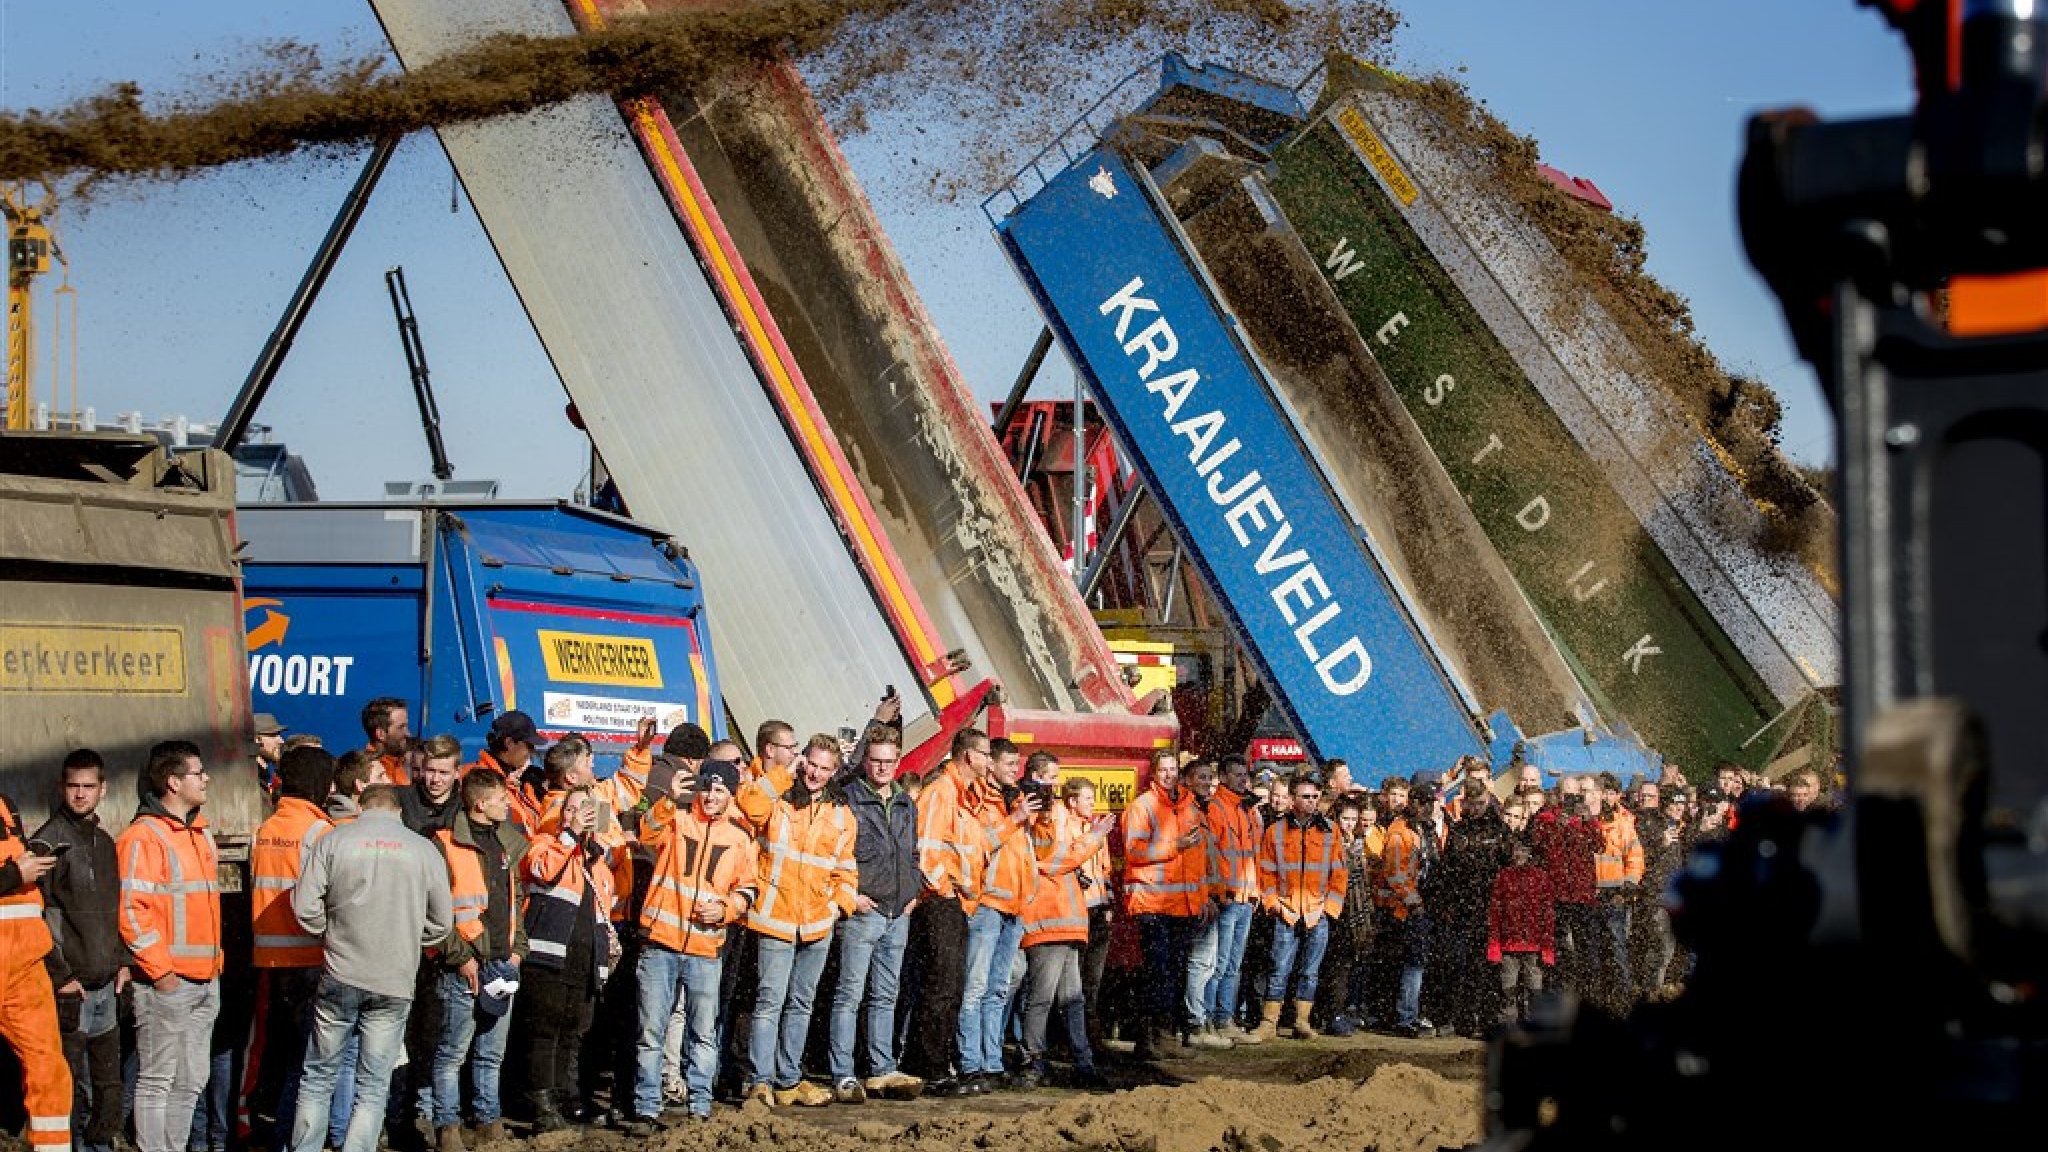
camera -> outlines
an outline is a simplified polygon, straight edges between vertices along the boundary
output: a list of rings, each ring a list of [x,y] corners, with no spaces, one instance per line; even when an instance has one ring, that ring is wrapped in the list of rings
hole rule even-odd
[[[1015,788],[1017,793],[1027,798],[1035,798],[1042,808],[1050,804],[1052,796],[1052,786],[1026,779]]]

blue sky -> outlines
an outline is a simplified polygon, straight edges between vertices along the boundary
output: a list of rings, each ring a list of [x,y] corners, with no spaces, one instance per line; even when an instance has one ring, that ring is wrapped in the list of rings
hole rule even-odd
[[[1732,190],[1746,116],[1757,109],[1803,103],[1831,116],[1900,111],[1912,99],[1905,50],[1877,16],[1847,0],[1728,0],[1687,4],[1638,0],[1409,0],[1400,53],[1410,71],[1456,70],[1499,117],[1540,141],[1546,161],[1591,180],[1647,225],[1653,273],[1692,302],[1702,337],[1727,366],[1768,380],[1786,401],[1785,448],[1814,463],[1831,455],[1831,425],[1810,371],[1794,357],[1775,303],[1740,253]],[[435,140],[421,133],[403,143],[257,420],[307,456],[326,497],[371,498],[386,479],[426,477],[429,468],[382,273],[405,266],[458,478],[499,478],[507,495],[539,498],[569,493],[586,467],[579,440],[560,417],[564,396]],[[63,205],[57,227],[79,295],[79,396],[105,419],[122,410],[214,420],[226,409],[361,164],[302,159],[242,165],[180,182],[137,183]],[[384,47],[369,5],[348,0],[110,0],[80,5],[0,0],[0,108],[53,108],[127,78],[151,94],[204,98],[207,77],[233,73],[251,44],[288,38],[348,56]],[[1040,325],[971,198],[945,205],[894,194],[876,206],[951,351],[979,393],[998,398],[1020,365]],[[891,134],[846,142],[857,172],[879,182],[918,147]],[[1096,91],[1075,93],[1075,115],[1123,73],[1108,67]],[[1040,388],[1066,390],[1071,374],[1049,364]]]

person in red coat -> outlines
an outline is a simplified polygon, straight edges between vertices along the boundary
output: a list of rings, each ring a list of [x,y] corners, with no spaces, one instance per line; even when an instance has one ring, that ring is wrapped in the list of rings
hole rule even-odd
[[[1530,839],[1538,862],[1549,871],[1555,891],[1558,944],[1564,961],[1560,974],[1567,986],[1582,995],[1591,994],[1590,963],[1601,937],[1595,861],[1604,841],[1598,820],[1588,814],[1577,789],[1567,790],[1560,785],[1558,806],[1545,806],[1530,822]]]
[[[1512,863],[1498,874],[1494,882],[1490,901],[1487,958],[1497,968],[1503,996],[1502,1024],[1512,1024],[1526,1017],[1527,999],[1543,991],[1544,972],[1556,959],[1556,894],[1550,870],[1535,862],[1534,851],[1527,841],[1517,837],[1512,848]]]

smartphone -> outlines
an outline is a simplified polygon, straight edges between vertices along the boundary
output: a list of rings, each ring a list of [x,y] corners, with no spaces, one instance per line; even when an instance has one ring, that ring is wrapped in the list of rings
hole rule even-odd
[[[851,745],[857,742],[859,734],[853,727],[842,726],[838,730],[838,738],[842,745]]]
[[[596,817],[593,828],[593,834],[600,837],[610,835],[616,826],[615,815],[612,804],[608,799],[597,797],[595,801]]]
[[[31,839],[27,846],[30,852],[35,855],[48,858],[58,858],[74,846],[68,842],[53,843],[39,839]]]

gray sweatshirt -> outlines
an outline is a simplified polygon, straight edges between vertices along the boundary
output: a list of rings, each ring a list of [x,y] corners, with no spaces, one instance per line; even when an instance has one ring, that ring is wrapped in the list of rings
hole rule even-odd
[[[293,895],[294,914],[304,931],[323,938],[325,972],[339,981],[364,991],[411,1000],[422,948],[440,943],[452,926],[451,889],[446,863],[433,843],[408,831],[396,810],[372,808],[321,838],[307,860]]]

